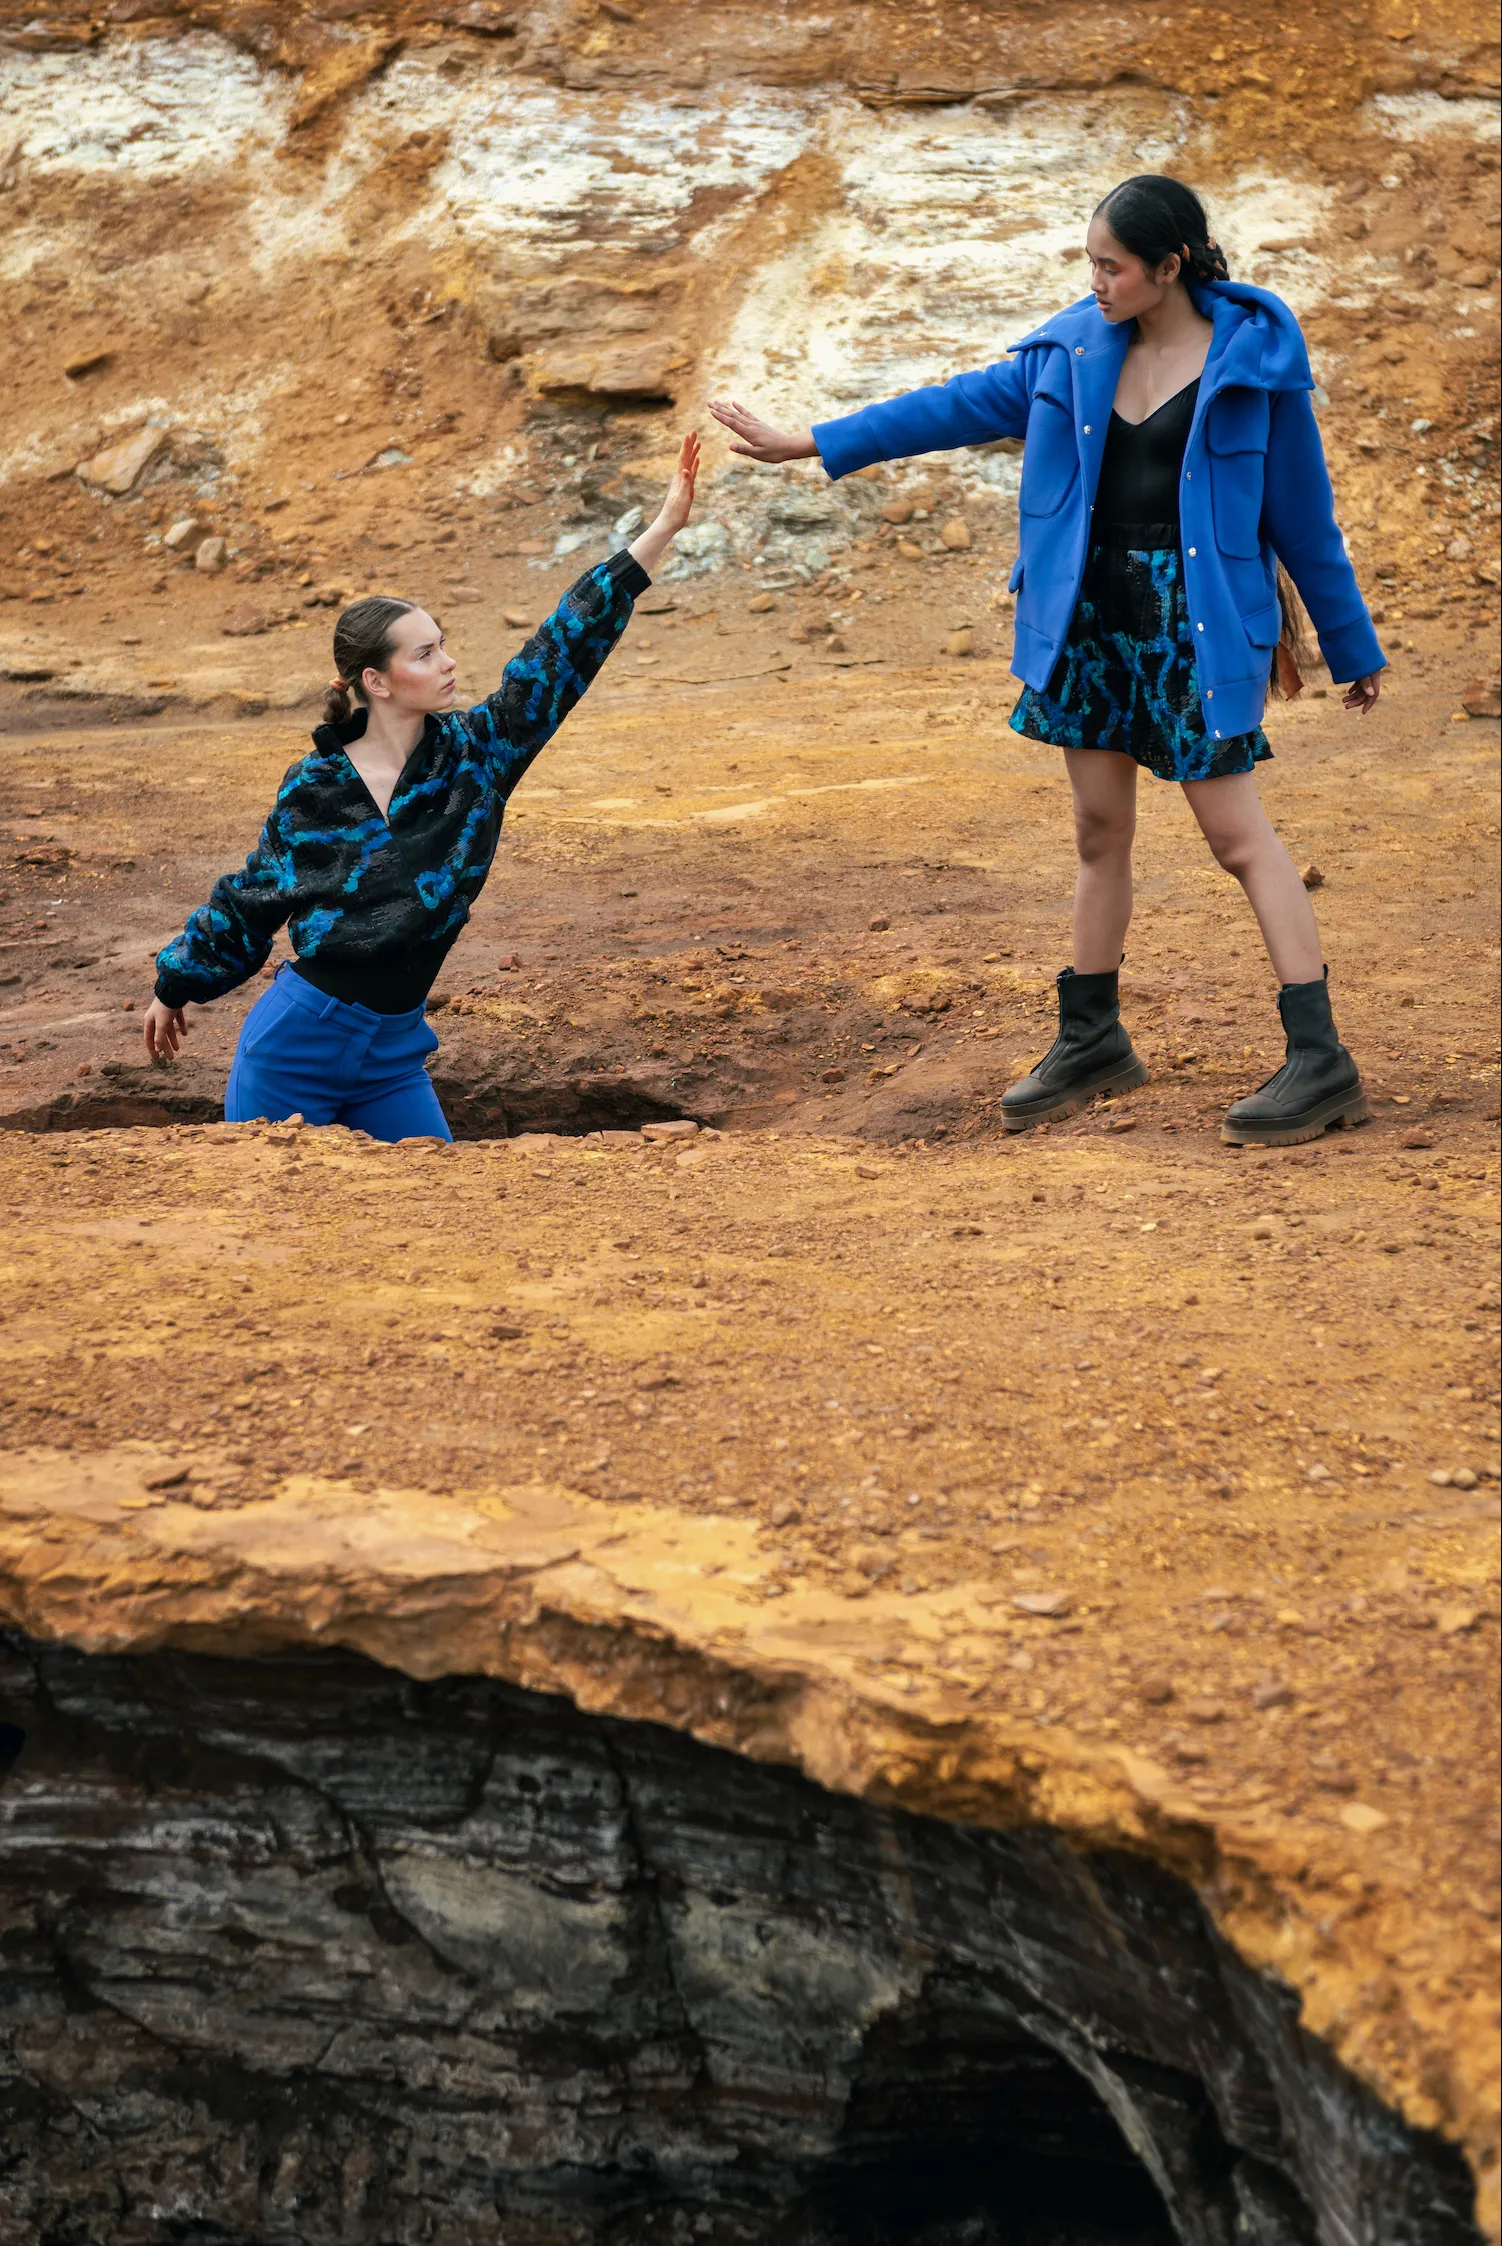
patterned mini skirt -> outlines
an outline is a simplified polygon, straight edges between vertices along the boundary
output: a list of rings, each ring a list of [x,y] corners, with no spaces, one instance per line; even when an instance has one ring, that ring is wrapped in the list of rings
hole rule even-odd
[[[1011,729],[1028,739],[1063,748],[1111,750],[1127,754],[1157,778],[1182,783],[1246,772],[1273,755],[1261,727],[1220,741],[1206,724],[1197,681],[1192,631],[1176,529],[1170,525],[1104,526],[1092,544],[1070,631],[1045,690],[1025,687],[1010,717]]]

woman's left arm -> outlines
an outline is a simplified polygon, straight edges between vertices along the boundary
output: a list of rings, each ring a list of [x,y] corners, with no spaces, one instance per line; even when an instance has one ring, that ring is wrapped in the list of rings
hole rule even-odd
[[[683,440],[675,475],[659,515],[634,542],[577,580],[551,615],[506,667],[498,690],[465,714],[464,723],[497,767],[503,792],[509,793],[591,684],[629,622],[635,600],[650,585],[650,572],[690,516],[699,461],[699,440],[692,432]]]
[[[1272,398],[1262,517],[1263,531],[1294,582],[1315,627],[1321,653],[1334,680],[1354,682],[1344,698],[1348,707],[1367,709],[1378,699],[1378,675],[1387,665],[1335,517],[1334,498],[1320,434],[1308,391],[1276,392]]]

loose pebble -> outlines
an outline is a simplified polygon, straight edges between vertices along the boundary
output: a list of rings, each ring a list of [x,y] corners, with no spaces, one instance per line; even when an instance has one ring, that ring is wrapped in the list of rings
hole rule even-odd
[[[1294,1698],[1294,1693],[1287,1682],[1274,1676],[1263,1676],[1253,1687],[1251,1696],[1254,1706],[1261,1710],[1290,1705]]]
[[[1153,1672],[1143,1677],[1139,1685],[1139,1697],[1149,1705],[1165,1705],[1175,1698],[1175,1686],[1173,1680],[1165,1673]]]
[[[1306,890],[1312,891],[1324,886],[1326,877],[1316,863],[1311,863],[1302,869],[1300,877]]]
[[[1441,1636],[1451,1636],[1465,1633],[1473,1629],[1480,1619],[1479,1610],[1472,1606],[1457,1604],[1443,1607],[1436,1616],[1436,1626]]]
[[[1048,1618],[1060,1617],[1068,1614],[1071,1607],[1071,1600],[1068,1593],[1061,1591],[1040,1591],[1036,1592],[1021,1592],[1014,1594],[1012,1603],[1018,1610],[1030,1615]]]
[[[1343,1805],[1339,1813],[1340,1821],[1348,1830],[1362,1837],[1369,1836],[1388,1824],[1389,1820],[1384,1813],[1364,1803],[1350,1802]]]
[[[1226,1713],[1224,1706],[1212,1698],[1201,1696],[1189,1699],[1185,1704],[1185,1713],[1192,1722],[1205,1726],[1217,1724],[1223,1721]]]

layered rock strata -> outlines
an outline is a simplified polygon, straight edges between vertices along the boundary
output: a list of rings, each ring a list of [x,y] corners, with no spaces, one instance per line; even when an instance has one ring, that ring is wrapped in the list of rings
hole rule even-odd
[[[719,2246],[923,2240],[926,2246],[1106,2246],[1460,2246],[1477,2238],[1459,2153],[1403,2125],[1298,2025],[1296,2001],[1235,1957],[1188,1886],[1139,1856],[1072,1851],[1047,1829],[983,1833],[831,1795],[797,1775],[483,1678],[411,1679],[349,1655],[102,1657],[10,1636],[0,1706],[20,1756],[0,1802],[5,2138],[0,2241],[175,2242],[557,2246],[689,2237]]]

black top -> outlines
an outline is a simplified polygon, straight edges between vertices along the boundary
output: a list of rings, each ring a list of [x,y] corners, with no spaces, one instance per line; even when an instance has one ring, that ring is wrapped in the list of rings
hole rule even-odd
[[[276,929],[289,922],[297,972],[326,995],[382,1013],[406,1012],[421,1004],[490,872],[508,796],[602,667],[650,579],[625,549],[582,576],[505,670],[497,691],[468,711],[431,715],[382,816],[345,751],[364,734],[369,714],[362,706],[342,723],[315,728],[312,752],[288,771],[256,848],[239,871],[223,877],[158,959],[157,996],[167,1006],[210,1002],[255,975],[271,952]]]
[[[1179,516],[1179,484],[1183,460],[1196,405],[1200,378],[1195,379],[1138,424],[1125,421],[1113,408],[1105,444],[1096,501],[1096,518],[1099,523],[1176,524]]]

